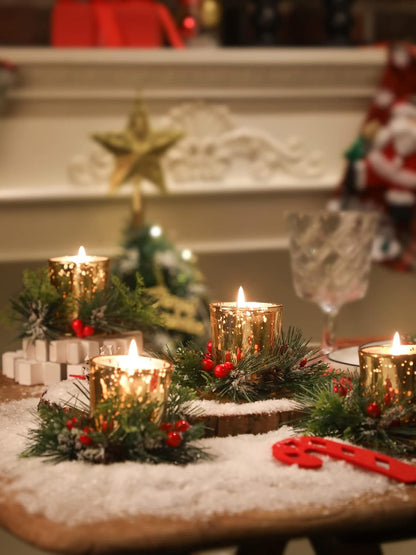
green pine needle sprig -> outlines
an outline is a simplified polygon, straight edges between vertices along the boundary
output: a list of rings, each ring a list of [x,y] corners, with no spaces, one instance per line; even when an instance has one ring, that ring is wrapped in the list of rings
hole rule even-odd
[[[241,403],[263,400],[279,397],[290,396],[302,386],[308,388],[322,382],[328,369],[328,364],[321,362],[318,348],[312,348],[299,330],[295,328],[289,328],[287,333],[282,332],[273,351],[265,353],[246,353],[225,378],[216,378],[213,371],[208,372],[202,368],[202,362],[206,355],[195,346],[187,347],[181,346],[171,358],[175,368],[174,379],[180,385],[195,390],[201,398],[215,398],[219,400]]]
[[[29,431],[28,436],[29,445],[22,454],[23,457],[44,457],[48,460],[55,463],[67,460],[78,460],[98,464],[108,464],[116,462],[129,461],[154,464],[165,463],[183,465],[203,459],[209,458],[209,453],[196,441],[203,436],[204,428],[202,424],[195,424],[180,432],[181,442],[176,447],[169,446],[166,442],[170,428],[173,432],[178,421],[184,418],[179,408],[189,399],[188,392],[176,388],[172,397],[163,408],[158,402],[140,401],[133,397],[120,398],[112,397],[101,402],[91,417],[86,405],[80,407],[78,398],[70,401],[64,406],[41,402],[36,415],[38,425]],[[89,399],[89,390],[87,385],[79,383],[80,398]],[[155,415],[159,415],[164,407],[163,428]]]
[[[135,279],[135,287],[131,290],[116,276],[111,276],[111,284],[101,291],[96,292],[92,299],[78,299],[78,316],[85,324],[89,324],[99,333],[118,333],[131,330],[146,328],[161,324],[161,320],[157,310],[153,305],[153,301],[147,296],[141,276],[136,272]]]
[[[64,302],[63,296],[50,282],[47,268],[41,268],[35,271],[27,270],[23,271],[23,288],[15,298],[11,299],[7,317],[8,322],[18,327],[18,338],[28,337],[33,340],[40,339],[54,339],[65,331],[65,326],[68,310],[72,310],[72,305],[69,299]]]
[[[72,297],[68,281],[68,286],[63,285],[59,291],[52,285],[46,267],[35,271],[26,270],[23,274],[23,287],[17,297],[11,300],[7,318],[8,322],[19,327],[19,338],[28,337],[33,341],[39,339],[52,339],[73,332],[68,324],[72,319],[80,318],[84,324],[93,327],[96,333],[102,333],[111,334],[140,329],[147,330],[162,324],[160,314],[154,305],[154,301],[147,293],[140,275],[135,274],[135,286],[131,291],[117,276],[112,276],[109,285],[92,296],[85,296],[81,298]]]
[[[304,416],[299,425],[298,431],[305,434],[322,437],[329,436],[337,437],[363,446],[397,456],[412,455],[416,454],[416,394],[410,397],[400,394],[389,394],[387,390],[380,386],[379,388],[363,387],[359,377],[344,376],[340,373],[334,377],[329,377],[327,382],[307,390],[301,391],[295,396],[295,400],[300,403],[303,409]],[[346,386],[337,390],[336,384],[342,383]]]

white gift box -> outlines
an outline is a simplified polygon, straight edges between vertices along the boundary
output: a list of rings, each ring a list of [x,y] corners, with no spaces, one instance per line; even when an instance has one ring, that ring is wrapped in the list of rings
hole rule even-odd
[[[115,347],[115,351],[113,351],[113,354],[121,355],[125,355],[128,354],[130,344],[131,340],[127,338],[115,338],[114,341]]]
[[[100,354],[100,344],[98,341],[94,340],[86,339],[82,339],[81,342],[83,358],[83,362],[84,361]]]
[[[67,358],[67,345],[68,339],[62,340],[55,340],[50,342],[49,349],[49,361],[54,362],[65,363]]]
[[[30,338],[26,337],[22,339],[22,349],[24,354],[24,358],[28,360],[36,360],[35,347],[35,342]]]
[[[48,361],[49,353],[49,341],[45,340],[36,340],[35,343],[35,357],[34,355],[35,360],[41,361],[43,362]]]
[[[112,338],[110,339],[106,339],[102,342],[102,346],[101,353],[105,355],[115,355],[119,354],[118,352],[118,348],[116,340],[116,338]]]
[[[22,342],[22,349],[14,352],[7,352],[2,355],[2,370],[4,375],[15,380],[23,385],[32,385],[39,384],[52,385],[66,378],[71,374],[84,376],[86,368],[86,361],[101,354],[128,354],[130,344],[133,339],[137,342],[139,353],[143,353],[143,336],[141,331],[131,331],[112,336],[91,338],[74,338],[67,337],[51,341],[43,340],[32,341],[28,338],[24,338]]]
[[[83,351],[82,346],[80,341],[68,341],[66,345],[66,356],[64,362],[71,364],[78,364],[83,361],[84,357],[83,356]]]
[[[35,360],[19,359],[16,363],[16,378],[19,384],[24,385],[35,385],[44,383],[43,380],[43,363]]]
[[[73,376],[81,376],[86,375],[86,365],[84,364],[70,364],[66,365],[66,379],[71,379],[75,377]]]
[[[43,381],[40,383],[44,383],[46,385],[52,385],[59,382],[65,378],[65,374],[64,370],[65,366],[61,363],[57,362],[42,362],[43,376]]]
[[[15,379],[16,365],[16,361],[23,357],[17,353],[19,352],[5,352],[2,356],[2,371],[5,376],[9,378]]]

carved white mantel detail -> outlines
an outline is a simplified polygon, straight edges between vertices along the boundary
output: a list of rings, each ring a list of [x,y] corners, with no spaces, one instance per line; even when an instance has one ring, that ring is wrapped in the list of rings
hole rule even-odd
[[[322,154],[318,151],[305,152],[302,140],[295,135],[283,142],[264,130],[257,128],[237,125],[229,109],[224,105],[200,101],[178,104],[170,110],[160,123],[184,131],[184,138],[168,152],[165,161],[168,188],[172,192],[191,187],[207,187],[211,190],[227,188],[231,190],[242,187],[264,185],[272,189],[278,186],[282,178],[288,176],[300,181],[321,176],[324,170]],[[108,183],[113,166],[113,157],[98,145],[92,145],[88,154],[78,154],[69,162],[68,171],[71,182],[77,185],[104,185]]]

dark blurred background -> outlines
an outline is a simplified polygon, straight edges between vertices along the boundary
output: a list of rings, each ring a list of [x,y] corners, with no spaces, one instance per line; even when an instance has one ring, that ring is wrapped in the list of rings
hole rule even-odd
[[[222,0],[161,0],[171,12],[188,46],[205,46],[214,44],[220,46],[333,46],[362,45],[395,40],[414,41],[416,32],[416,2],[412,0]],[[55,0],[0,0],[0,46],[50,46],[50,20]],[[204,35],[213,40],[197,40]],[[89,0],[79,0],[81,4]]]

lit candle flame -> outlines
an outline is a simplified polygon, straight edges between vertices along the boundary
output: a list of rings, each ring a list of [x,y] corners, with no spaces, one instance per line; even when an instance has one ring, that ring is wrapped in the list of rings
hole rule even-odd
[[[139,357],[137,344],[135,340],[133,339],[130,343],[128,354],[127,365],[127,370],[130,375],[134,373],[134,371],[138,368],[139,364]]]
[[[85,248],[82,246],[80,246],[77,257],[75,258],[77,259],[76,262],[78,263],[82,263],[86,262],[88,258],[86,254]]]
[[[137,358],[138,356],[138,350],[136,341],[133,339],[130,343],[128,355],[131,358]]]
[[[243,290],[242,286],[240,286],[238,291],[237,304],[237,308],[244,308],[246,305],[244,290]]]
[[[396,355],[402,354],[401,353],[401,347],[400,336],[398,332],[397,331],[394,335],[391,351],[391,354]]]

